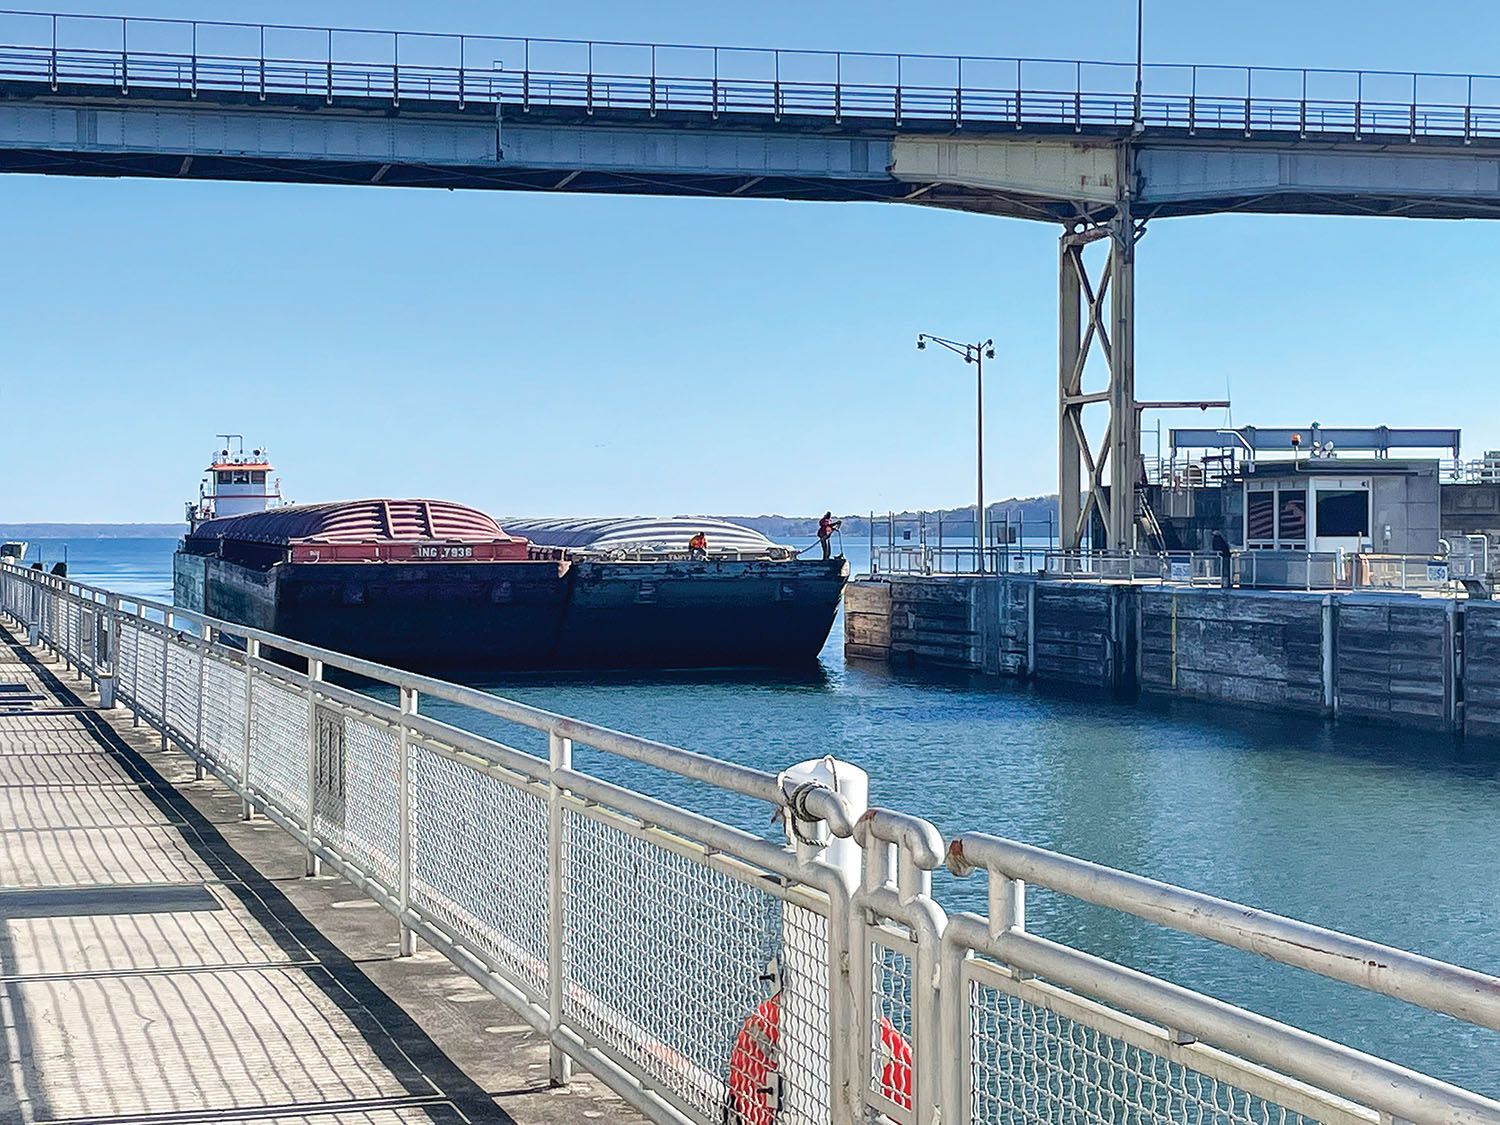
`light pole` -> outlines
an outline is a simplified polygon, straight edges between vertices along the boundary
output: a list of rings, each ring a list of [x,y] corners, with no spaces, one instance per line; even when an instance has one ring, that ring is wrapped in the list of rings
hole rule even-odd
[[[983,394],[982,375],[984,358],[993,359],[995,355],[992,338],[972,345],[926,334],[919,334],[916,343],[918,350],[924,350],[929,341],[964,357],[965,362],[976,365],[976,416],[977,430],[976,453],[977,497],[976,521],[977,573],[984,574],[986,569],[987,523],[984,501],[983,438]]]
[[[1134,92],[1134,125],[1136,132],[1144,128],[1143,109],[1143,0],[1137,0],[1137,18],[1136,37],[1137,41],[1135,87]]]

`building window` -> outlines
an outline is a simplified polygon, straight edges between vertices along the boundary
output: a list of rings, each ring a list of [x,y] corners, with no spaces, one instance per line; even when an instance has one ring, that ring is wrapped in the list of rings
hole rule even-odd
[[[1280,491],[1278,495],[1278,538],[1280,547],[1302,549],[1305,545],[1307,521],[1306,502],[1306,494],[1302,489]]]
[[[1268,543],[1274,540],[1275,495],[1274,491],[1255,491],[1247,493],[1247,545],[1262,542]]]
[[[1316,534],[1320,537],[1364,537],[1369,535],[1369,514],[1368,493],[1362,490],[1318,490],[1316,494]]]

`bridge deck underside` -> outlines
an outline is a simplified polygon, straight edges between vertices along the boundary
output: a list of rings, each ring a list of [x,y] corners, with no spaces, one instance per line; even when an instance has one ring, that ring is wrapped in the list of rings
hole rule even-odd
[[[592,193],[908,203],[1048,221],[1106,218],[1114,212],[1113,194],[1074,190],[1067,175],[1002,179],[904,170],[892,152],[977,146],[992,152],[1041,145],[1086,160],[1130,143],[1139,166],[1136,219],[1238,211],[1243,212],[1460,218],[1500,216],[1500,140],[1461,145],[1449,139],[1368,134],[1360,138],[1222,128],[1152,129],[1134,138],[1124,128],[983,122],[910,121],[899,127],[872,120],[696,112],[532,106],[357,98],[205,91],[75,88],[11,81],[0,85],[0,170],[29,173]],[[123,121],[118,137],[104,138],[83,123],[98,117]],[[285,143],[275,138],[293,133],[313,143]]]

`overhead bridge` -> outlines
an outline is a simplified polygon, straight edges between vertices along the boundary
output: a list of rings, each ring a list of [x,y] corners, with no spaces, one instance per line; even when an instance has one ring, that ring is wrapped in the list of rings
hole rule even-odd
[[[1059,377],[1060,481],[1065,546],[1075,546],[1095,519],[1117,549],[1134,542],[1140,405],[1133,394],[1133,248],[1149,219],[1230,211],[1447,218],[1500,217],[1500,76],[1165,65],[1134,65],[1039,59],[965,58],[571,41],[0,12],[0,171],[416,187],[908,203],[1062,223]],[[1084,433],[1083,410],[1106,405],[1110,419],[1097,451]],[[1084,390],[1082,372],[1095,348],[1111,374],[1104,388]],[[1082,247],[1107,237],[1109,257],[1091,278]]]
[[[0,168],[12,171],[466,188],[908,202],[1048,220],[1106,219],[1127,196],[1136,219],[1231,210],[1462,217],[1500,215],[1500,78],[1147,65],[1141,98],[1133,96],[1134,66],[1108,63],[763,50],[459,36],[0,12]]]

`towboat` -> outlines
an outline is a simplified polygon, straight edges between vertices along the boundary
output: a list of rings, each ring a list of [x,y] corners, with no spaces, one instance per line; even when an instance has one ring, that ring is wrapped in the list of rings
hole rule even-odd
[[[705,518],[507,521],[507,527],[475,508],[436,499],[370,499],[299,505],[280,504],[279,488],[266,487],[272,468],[258,449],[244,479],[231,451],[218,454],[189,514],[189,531],[174,556],[174,599],[184,608],[349,654],[416,671],[462,676],[492,670],[788,667],[813,663],[828,637],[849,571],[845,559],[809,560],[745,527]],[[688,541],[701,532],[707,547],[689,550]]]

